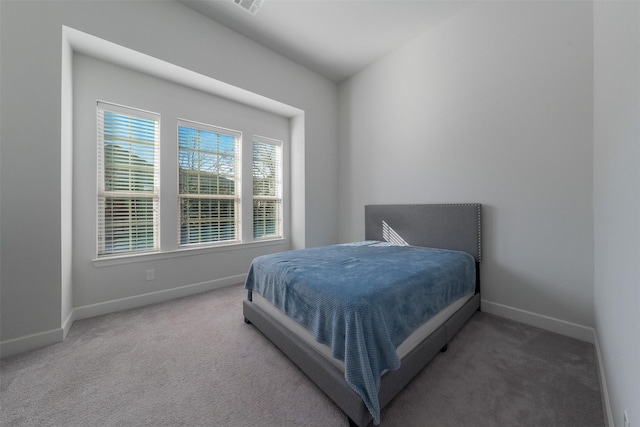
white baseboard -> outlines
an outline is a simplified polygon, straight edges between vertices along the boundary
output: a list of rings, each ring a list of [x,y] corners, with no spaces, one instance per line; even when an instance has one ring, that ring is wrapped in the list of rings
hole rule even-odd
[[[0,342],[0,358],[11,356],[61,342],[65,339],[74,321],[152,304],[213,290],[244,282],[246,274],[234,276],[193,284],[165,290],[99,303],[74,308],[62,323],[61,328],[12,339]]]
[[[485,300],[481,300],[481,307],[482,311],[500,316],[526,324],[591,343],[594,343],[594,334],[595,332],[593,328],[551,317],[512,307]]]
[[[3,358],[15,355],[28,351],[47,346],[63,341],[63,329],[61,328],[51,330],[12,339],[0,342],[0,358]]]
[[[166,301],[216,289],[244,282],[246,274],[235,276],[204,282],[179,287],[110,301],[78,307],[74,308],[70,316],[74,320],[78,320],[115,312],[139,307]]]
[[[594,344],[599,377],[603,407],[605,418],[605,426],[610,427],[614,427],[614,422],[610,399],[609,396],[604,366],[604,362],[601,351],[597,335],[597,334],[594,330]]]

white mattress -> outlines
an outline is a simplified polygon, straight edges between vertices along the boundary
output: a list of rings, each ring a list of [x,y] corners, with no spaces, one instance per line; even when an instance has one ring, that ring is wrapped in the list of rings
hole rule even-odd
[[[313,336],[309,331],[294,320],[286,315],[269,301],[256,292],[252,292],[252,301],[255,304],[314,349],[321,354],[344,373],[344,362],[333,357],[328,346],[324,344],[317,342]],[[459,299],[441,311],[417,329],[397,348],[396,352],[401,360],[405,356],[434,331],[439,327],[452,315],[466,303],[474,294],[470,294]]]

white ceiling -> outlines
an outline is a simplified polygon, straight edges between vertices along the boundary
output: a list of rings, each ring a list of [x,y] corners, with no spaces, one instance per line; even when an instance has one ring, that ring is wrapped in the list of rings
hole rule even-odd
[[[341,82],[400,46],[442,22],[469,5],[473,1],[453,0],[265,0],[255,16],[230,0],[177,0],[182,3],[235,31],[336,82]]]

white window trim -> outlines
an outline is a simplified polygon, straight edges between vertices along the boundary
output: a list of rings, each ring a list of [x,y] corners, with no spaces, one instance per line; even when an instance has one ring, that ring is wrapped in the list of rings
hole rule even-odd
[[[272,197],[262,196],[254,196],[252,193],[252,210],[253,208],[253,202],[257,199],[271,199],[279,202],[279,212],[277,228],[277,235],[273,236],[268,236],[255,238],[253,230],[251,236],[253,241],[262,241],[278,239],[282,239],[284,235],[284,145],[283,141],[258,135],[253,135],[252,142],[252,151],[254,142],[276,146],[279,148],[279,155],[278,164],[279,168],[278,173],[278,184],[277,195]],[[252,224],[256,221],[251,214],[251,218]],[[253,172],[251,177],[253,181]]]
[[[178,118],[176,122],[176,135],[179,135],[178,128],[182,126],[235,137],[236,143],[235,164],[236,172],[235,195],[227,197],[218,195],[214,197],[202,196],[190,196],[197,198],[226,198],[235,200],[235,214],[236,238],[232,240],[181,244],[180,207],[180,200],[182,196],[179,192],[179,167],[178,165],[176,180],[178,190],[177,217],[177,241],[178,249],[191,249],[233,245],[238,244],[243,242],[242,233],[242,177],[243,172],[242,167],[242,132],[237,130],[181,118]],[[176,158],[179,162],[179,154],[180,148],[178,140],[176,138]]]
[[[96,231],[96,258],[101,259],[126,256],[134,256],[160,252],[160,217],[159,213],[160,199],[160,136],[161,118],[160,114],[145,110],[114,103],[98,100],[96,109],[97,155],[97,187],[96,198],[97,202]],[[105,222],[104,213],[100,202],[104,197],[118,195],[127,196],[135,193],[120,191],[106,191],[104,176],[104,136],[103,125],[104,111],[135,117],[155,122],[154,151],[153,193],[150,197],[153,201],[154,206],[153,213],[153,248],[146,250],[126,252],[106,253],[101,254],[101,247],[104,251],[104,240],[100,240],[100,232],[104,233],[103,227]]]
[[[176,258],[196,255],[194,254],[203,255],[221,253],[232,251],[276,245],[287,243],[287,239],[283,238],[278,239],[274,239],[228,244],[201,246],[203,245],[193,245],[173,250],[153,252],[136,253],[117,255],[92,259],[92,263],[94,267],[105,267],[118,265],[139,263]]]

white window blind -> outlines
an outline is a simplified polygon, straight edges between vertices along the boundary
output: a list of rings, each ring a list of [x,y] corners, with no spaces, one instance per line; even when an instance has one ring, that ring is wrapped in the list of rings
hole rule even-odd
[[[98,151],[98,220],[98,256],[102,256],[147,251],[159,251],[159,127],[160,115],[130,108],[99,102],[97,110]]]
[[[252,166],[253,188],[253,233],[254,239],[273,238],[282,238],[282,141],[273,140],[268,138],[253,136],[253,159]]]
[[[240,149],[241,133],[239,132],[208,125],[181,120],[178,124],[179,208],[179,245],[240,241],[239,228]]]

